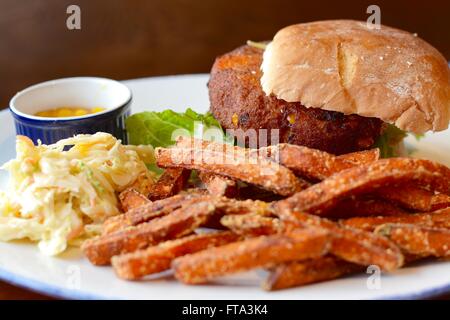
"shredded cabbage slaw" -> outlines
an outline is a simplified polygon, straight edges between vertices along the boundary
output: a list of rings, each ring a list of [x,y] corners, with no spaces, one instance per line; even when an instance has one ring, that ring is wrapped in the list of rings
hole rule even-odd
[[[100,234],[101,224],[106,218],[120,213],[116,193],[123,190],[135,182],[139,176],[148,175],[148,180],[153,182],[153,177],[146,167],[145,160],[152,157],[153,151],[152,146],[126,146],[108,133],[97,133],[93,135],[78,135],[72,138],[62,140],[52,145],[35,145],[28,137],[18,136],[16,142],[16,158],[3,165],[1,169],[9,171],[10,176],[6,190],[0,192],[0,241],[7,241],[26,238],[38,242],[40,251],[48,255],[56,255],[66,250],[68,245],[79,245],[84,239]]]

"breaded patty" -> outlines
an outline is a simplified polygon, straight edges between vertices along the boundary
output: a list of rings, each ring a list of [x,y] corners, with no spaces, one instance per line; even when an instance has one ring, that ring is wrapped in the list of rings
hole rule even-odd
[[[263,50],[248,46],[243,46],[217,58],[211,70],[211,75],[208,85],[211,111],[225,129],[269,129],[280,129],[280,142],[286,142],[318,149],[335,154],[342,154],[367,149],[373,145],[380,134],[383,122],[376,118],[369,118],[356,115],[345,115],[341,113],[314,108],[307,108],[300,103],[291,103],[278,99],[274,95],[266,96],[260,86],[261,68]]]

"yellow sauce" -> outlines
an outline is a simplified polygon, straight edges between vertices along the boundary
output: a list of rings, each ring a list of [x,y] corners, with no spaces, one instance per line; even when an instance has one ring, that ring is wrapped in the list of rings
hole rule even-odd
[[[61,118],[70,117],[83,116],[91,114],[93,114],[104,111],[106,109],[99,107],[88,108],[74,107],[62,107],[60,108],[52,109],[38,112],[34,115],[41,117],[52,117]]]

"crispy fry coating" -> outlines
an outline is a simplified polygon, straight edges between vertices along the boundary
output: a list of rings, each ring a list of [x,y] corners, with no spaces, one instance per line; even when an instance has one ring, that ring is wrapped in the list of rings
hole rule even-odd
[[[241,160],[247,161],[251,163],[256,163],[259,161],[265,161],[269,160],[274,161],[276,155],[271,154],[272,147],[265,147],[258,149],[243,148],[239,146],[236,146],[225,143],[221,143],[207,140],[202,140],[181,136],[177,138],[176,146],[182,148],[192,148],[198,150],[205,150],[208,152],[216,152],[223,153],[236,158],[242,158]],[[308,187],[311,183],[298,177],[299,182],[302,186],[304,188]],[[361,158],[368,158],[368,155],[362,155]],[[209,174],[206,172],[200,172],[200,174]],[[279,160],[274,162],[279,163]],[[213,175],[210,172],[209,175]]]
[[[201,195],[185,193],[186,194],[180,194],[167,198],[155,201],[129,211],[126,214],[127,218],[131,225],[137,225],[168,214],[181,207],[192,203],[196,201],[204,201],[210,198],[207,196],[201,196]]]
[[[361,165],[370,163],[376,161],[380,159],[380,150],[377,148],[373,148],[375,149],[366,150],[355,152],[344,154],[341,155],[336,157],[338,162],[339,161],[343,161],[347,162],[352,163],[356,166],[357,165]]]
[[[450,208],[447,208],[428,213],[406,214],[399,216],[389,216],[367,217],[356,217],[345,220],[341,220],[340,223],[344,225],[368,231],[374,231],[376,227],[384,224],[391,223],[412,224],[430,227],[441,228],[450,228]]]
[[[124,212],[126,212],[134,208],[136,208],[150,202],[150,201],[145,195],[141,193],[137,190],[133,188],[127,188],[119,194],[119,200],[121,204],[122,210]]]
[[[215,197],[210,200],[214,202],[216,207],[216,211],[214,216],[209,222],[206,226],[207,227],[219,229],[223,229],[224,227],[220,222],[221,218],[226,215],[244,215],[251,214],[263,216],[268,216],[272,215],[270,203],[265,202],[257,200],[240,200],[232,199],[225,197]]]
[[[371,163],[379,159],[379,149],[375,149],[336,156],[322,151],[300,146],[288,144],[280,144],[280,145],[259,149],[258,152],[265,152],[273,159],[280,161],[280,163],[292,170],[297,174],[312,180],[323,180],[332,175],[343,170],[356,166]],[[443,194],[437,194],[412,185],[406,185],[401,187],[402,193],[395,187],[382,188],[374,193],[381,198],[400,204],[407,209],[419,211],[427,212],[450,206],[450,196]],[[386,202],[382,203],[374,203],[377,209],[382,209],[399,213],[400,209],[396,210],[394,206],[389,206]],[[364,203],[359,203],[361,209],[366,210],[371,208]],[[348,204],[351,206],[354,202],[349,200]]]
[[[254,214],[264,216],[268,216],[272,215],[272,209],[270,203],[258,200],[242,200],[230,199],[225,197],[215,198],[216,207],[222,215],[235,215]]]
[[[264,149],[257,149],[243,148],[243,147],[222,142],[217,142],[208,140],[204,140],[182,136],[178,136],[176,142],[176,147],[183,149],[191,149],[200,150],[208,152],[215,152],[224,153],[231,156],[237,157],[244,158],[250,161],[250,158],[256,161],[260,155],[267,157],[267,154],[262,154],[260,150],[266,150]]]
[[[103,225],[103,234],[107,234],[146,222],[156,218],[164,216],[171,213],[175,210],[187,205],[202,201],[209,201],[215,205],[215,209],[218,222],[221,217],[226,214],[241,215],[245,214],[272,215],[270,204],[259,200],[239,200],[223,197],[213,197],[209,195],[204,195],[196,193],[181,193],[168,198],[155,201],[131,210],[123,215],[112,217],[106,220]],[[212,224],[217,228],[217,222]]]
[[[164,242],[146,249],[113,257],[112,260],[112,265],[116,273],[120,278],[130,280],[135,280],[147,275],[157,273],[169,269],[173,260],[177,257],[193,253],[210,248],[219,246],[239,240],[240,236],[228,231],[219,232],[200,234],[196,234],[178,239]]]
[[[343,227],[338,224],[327,219],[312,215],[298,212],[292,212],[289,220],[283,222],[288,228],[290,224],[299,225],[305,227],[319,227],[329,231],[332,236],[332,244],[330,249],[330,253],[346,261],[365,266],[372,265],[378,265],[382,270],[389,271],[395,270],[403,265],[404,258],[397,246],[392,242],[381,236],[361,230],[348,227]]]
[[[203,283],[216,277],[288,261],[309,259],[319,257],[323,255],[328,251],[329,245],[329,234],[321,230],[310,228],[306,229],[298,229],[288,233],[268,236],[262,236],[232,243],[220,247],[208,249],[200,252],[178,258],[173,261],[172,265],[175,271],[175,276],[178,280],[188,284],[194,284]]]
[[[227,215],[222,217],[220,223],[234,232],[238,234],[257,236],[262,235],[267,235],[279,233],[282,229],[279,219],[267,217],[261,215],[255,214],[246,214],[244,215]]]
[[[397,187],[389,187],[378,190],[374,193],[383,198],[399,204],[404,207],[411,210],[423,212],[429,212],[448,207],[450,206],[450,196],[446,194],[436,193],[411,185],[404,185]]]
[[[305,188],[298,178],[287,168],[266,159],[247,157],[247,152],[243,149],[239,152],[234,152],[228,153],[217,151],[201,150],[190,148],[179,148],[175,147],[170,149],[162,148],[156,148],[157,165],[163,167],[181,167],[189,169],[194,169],[223,175],[249,183],[260,186],[281,195],[290,195]]]
[[[102,265],[109,264],[112,257],[116,255],[139,250],[166,240],[173,239],[183,236],[192,232],[206,222],[213,213],[215,209],[213,204],[206,201],[197,203],[177,209],[170,214],[155,220],[109,234],[85,241],[82,246],[83,252],[94,265]]]
[[[147,203],[132,209],[121,215],[108,218],[103,224],[102,229],[102,234],[107,234],[128,228],[128,227],[137,225],[168,214],[181,207],[193,203],[194,198],[200,201],[209,198],[201,198],[201,195],[196,193],[182,193],[172,197],[155,201],[153,202],[148,199]]]
[[[227,177],[207,172],[200,172],[199,175],[200,179],[207,189],[210,194],[216,196],[223,196],[231,198],[236,197],[238,193],[237,182]]]
[[[269,275],[262,284],[262,287],[266,290],[277,290],[319,282],[334,279],[344,275],[364,270],[364,267],[330,256],[320,257],[320,258],[303,261],[294,261],[278,265],[272,270],[271,270]]]
[[[373,265],[377,265],[384,271],[393,271],[403,266],[404,262],[404,258],[399,249],[391,242],[384,238],[374,234],[351,228],[340,228],[333,240],[331,252],[338,257],[349,262],[365,266]]]
[[[102,235],[113,233],[127,228],[132,225],[131,224],[126,215],[127,214],[122,214],[115,216],[111,217],[104,221],[103,225],[102,226]]]
[[[369,193],[384,186],[394,185],[403,182],[414,182],[418,185],[430,188],[445,194],[450,194],[450,169],[443,165],[427,160],[404,158],[393,158],[389,159],[383,159],[366,165],[354,167],[340,172],[307,189],[297,193],[290,197],[277,203],[277,210],[281,215],[285,214],[287,215],[294,210],[312,212],[319,215],[336,204],[340,200],[349,196],[353,196],[364,193]]]
[[[158,200],[166,198],[176,194],[183,189],[190,175],[190,171],[182,168],[167,168],[158,180],[153,186],[150,191],[149,196],[150,200]]]
[[[259,152],[266,152],[273,159],[292,170],[298,175],[305,177],[311,180],[323,180],[332,175],[343,170],[359,165],[373,162],[379,159],[379,149],[375,149],[367,151],[356,152],[349,155],[335,156],[326,152],[301,146],[289,144],[280,144],[275,146],[259,149]]]
[[[409,254],[419,256],[450,257],[450,230],[442,228],[432,228],[418,225],[408,224],[389,224],[381,225],[375,229],[375,233],[382,235],[388,238],[401,248],[404,251]]]
[[[334,219],[340,218],[340,219],[356,217],[361,216],[396,216],[401,215],[408,214],[408,211],[399,207],[391,202],[380,199],[376,199],[363,197],[359,197],[355,198],[351,198],[345,199],[339,202],[333,207],[327,211],[322,213],[323,216]]]
[[[339,156],[315,149],[284,143],[272,146],[255,149],[243,149],[239,147],[207,141],[187,138],[180,136],[177,140],[177,146],[183,148],[201,148],[216,152],[233,152],[242,155],[244,151],[247,157],[257,157],[267,158],[280,163],[300,175],[313,180],[322,180],[333,174],[348,168],[373,162],[379,159],[380,154],[379,149],[374,149],[350,153]]]
[[[143,197],[148,197],[148,195],[154,183],[153,177],[146,173],[141,173],[137,178],[131,186],[129,186],[130,189],[134,189],[139,193],[143,195],[145,196]]]

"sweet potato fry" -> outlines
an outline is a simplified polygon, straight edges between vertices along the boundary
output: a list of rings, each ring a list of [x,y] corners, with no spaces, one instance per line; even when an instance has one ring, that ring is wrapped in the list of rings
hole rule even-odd
[[[223,197],[212,197],[208,195],[204,195],[195,193],[181,193],[172,197],[155,201],[129,211],[121,218],[114,217],[106,220],[103,227],[104,233],[109,233],[145,222],[166,215],[183,206],[189,205],[196,202],[205,201],[209,201],[216,206],[216,212],[218,217],[217,222],[220,217],[226,214],[248,214],[250,213],[262,215],[271,215],[271,209],[269,203],[256,200],[246,200],[242,201]]]
[[[234,153],[239,154],[240,157],[244,154],[248,157],[256,155],[251,152],[256,149],[250,149],[241,147],[226,143],[207,140],[198,139],[190,137],[180,136],[176,140],[176,147],[181,148],[191,148],[200,150],[204,150],[213,152]]]
[[[343,227],[338,224],[327,219],[312,215],[298,212],[292,212],[290,216],[292,220],[283,221],[283,223],[288,229],[290,224],[306,227],[319,227],[328,231],[332,236],[332,244],[330,249],[330,253],[346,261],[365,266],[372,265],[378,265],[382,270],[389,271],[395,270],[403,265],[404,257],[396,245],[385,238],[365,231],[348,227]]]
[[[371,265],[378,265],[383,271],[391,271],[400,268],[404,263],[404,258],[400,250],[391,242],[380,236],[361,230],[350,228],[341,228],[337,231],[332,243],[331,253],[344,260],[357,264],[366,266]]]
[[[404,251],[409,254],[420,256],[450,257],[450,230],[441,228],[432,228],[418,225],[408,224],[389,224],[381,225],[375,229],[375,233],[379,234],[388,238],[401,248]]]
[[[307,177],[312,180],[323,180],[332,175],[345,169],[360,165],[371,163],[379,159],[379,149],[375,149],[336,156],[317,150],[299,146],[287,144],[281,144],[278,146],[267,147],[272,157],[279,157],[280,163],[291,169],[298,175]],[[403,186],[400,193],[398,188],[383,188],[375,193],[381,198],[401,204],[407,209],[427,212],[450,206],[450,196],[443,194],[437,194],[411,185],[409,186]],[[390,209],[394,209],[391,205]]]
[[[206,282],[218,276],[229,274],[289,261],[316,258],[327,253],[329,246],[329,234],[321,230],[310,228],[305,229],[298,229],[286,234],[280,234],[268,236],[262,236],[232,243],[219,247],[209,249],[175,259],[172,264],[175,271],[175,276],[178,280],[188,284],[196,284]]]
[[[113,257],[111,262],[117,275],[122,279],[135,280],[147,275],[157,273],[169,269],[173,260],[177,257],[193,253],[210,248],[219,246],[239,240],[240,236],[228,231],[211,233],[197,234],[174,240],[170,240],[146,249]]]
[[[445,208],[428,213],[432,222],[429,226],[432,227],[439,228],[443,228],[450,229],[450,208]]]
[[[211,152],[217,152],[224,153],[230,156],[241,158],[241,162],[243,160],[251,163],[255,163],[259,161],[276,160],[271,157],[271,147],[266,147],[255,149],[245,148],[228,144],[215,142],[206,140],[202,140],[180,136],[177,140],[176,146],[182,148],[193,148],[199,150],[205,150]],[[308,181],[298,178],[299,182],[304,189],[310,185]],[[368,159],[369,158],[367,155],[363,155],[360,157]],[[276,163],[280,163],[277,160]],[[352,157],[356,158],[357,156]]]
[[[190,170],[188,170],[181,168],[167,168],[158,180],[153,186],[150,191],[149,196],[150,200],[158,200],[166,198],[176,194],[181,191],[189,178],[190,174]]]
[[[297,173],[315,180],[322,180],[337,172],[354,166],[366,164],[373,162],[379,159],[379,150],[375,149],[336,156],[317,150],[299,146],[286,144],[280,144],[280,145],[263,148],[256,150],[245,149],[250,156],[258,156],[265,155],[273,160],[278,158],[286,163],[280,162],[289,167]],[[380,194],[383,198],[400,204],[407,209],[418,211],[427,212],[450,206],[450,196],[443,194],[439,194],[435,195],[426,190],[411,185],[399,192],[397,188],[384,188],[380,190]],[[187,138],[181,138],[185,140],[178,145],[183,146],[192,146],[195,144],[204,148],[212,148],[212,150],[223,150],[225,145]],[[239,148],[230,146],[226,145],[230,148]]]
[[[343,225],[371,232],[373,232],[378,226],[389,223],[403,223],[426,224],[430,221],[423,215],[412,215],[396,216],[388,216],[366,217],[356,217],[339,221]]]
[[[279,220],[274,218],[266,217],[261,215],[255,214],[246,214],[244,215],[229,215],[223,216],[220,221],[222,225],[228,228],[234,232],[238,234],[258,236],[261,235],[268,235],[277,233],[281,231],[281,225]]]
[[[265,290],[277,290],[319,282],[334,279],[344,275],[364,270],[364,267],[330,256],[326,256],[304,261],[294,261],[278,265],[273,269],[263,283],[262,286]]]
[[[238,200],[225,197],[215,197],[210,200],[214,202],[216,207],[216,211],[214,217],[204,226],[217,229],[223,229],[224,227],[220,222],[221,218],[226,215],[242,215],[251,214],[263,216],[268,216],[272,215],[270,203],[265,202],[257,200]]]
[[[141,194],[145,196],[143,197],[148,197],[148,195],[154,183],[153,177],[148,174],[146,172],[139,175],[132,185],[131,184],[128,188],[136,190],[136,191]]]
[[[206,201],[179,208],[170,214],[155,220],[109,234],[85,241],[82,246],[83,252],[94,265],[103,265],[108,264],[113,256],[145,248],[163,241],[180,237],[192,232],[206,222],[215,210],[214,205]]]
[[[373,162],[379,158],[379,150],[375,149],[363,152],[354,153],[337,157],[326,152],[301,146],[289,144],[280,144],[278,145],[265,148],[259,152],[263,151],[270,155],[273,160],[278,161],[283,165],[294,171],[298,175],[305,177],[312,180],[322,180],[340,171],[359,165]]]
[[[277,201],[286,197],[284,197],[262,188],[254,185],[247,184],[245,185],[240,185],[239,188],[239,198],[244,199],[259,200],[267,202],[270,202]]]
[[[222,175],[256,185],[260,186],[275,193],[282,195],[290,195],[305,188],[305,185],[287,168],[271,161],[260,157],[259,158],[247,157],[245,149],[239,150],[231,153],[190,148],[179,148],[175,147],[170,149],[160,148],[156,149],[157,164],[161,167],[180,167],[190,169],[194,169]]]
[[[231,198],[237,196],[238,190],[236,181],[233,180],[227,177],[222,176],[206,172],[200,172],[199,175],[200,179],[207,189],[210,194],[216,196],[225,196]]]
[[[192,203],[195,201],[202,201],[210,198],[207,196],[200,196],[196,194],[180,194],[167,198],[155,201],[129,211],[126,214],[127,218],[131,225],[137,225],[141,223],[146,222],[158,217],[164,216],[181,207]]]
[[[413,224],[430,227],[441,228],[450,228],[450,208],[446,208],[429,213],[407,214],[399,216],[389,216],[385,217],[381,216],[377,217],[356,217],[340,221],[341,224],[352,227],[368,231],[374,231],[376,227],[384,224],[391,223]]]
[[[268,216],[272,215],[271,203],[266,202],[258,200],[239,200],[222,197],[214,200],[216,205],[217,210],[219,210],[222,215],[234,215],[255,214],[264,216]]]
[[[425,212],[429,212],[448,207],[450,206],[450,196],[446,194],[435,193],[412,185],[401,185],[403,186],[382,188],[376,191],[375,194],[385,199],[399,204],[405,208],[416,211]]]
[[[450,194],[450,169],[443,165],[427,160],[404,158],[393,158],[379,160],[366,165],[354,167],[340,172],[311,187],[296,194],[284,200],[279,201],[276,206],[279,213],[288,215],[292,210],[312,212],[319,215],[336,204],[340,200],[349,196],[354,196],[364,193],[369,193],[384,186],[395,185],[402,183],[415,182],[418,186],[427,187],[445,194]]]
[[[380,159],[380,150],[377,148],[376,148],[368,150],[355,152],[341,155],[336,157],[338,161],[343,161],[351,163],[355,166],[360,165],[367,164],[376,161]]]
[[[119,214],[121,215],[114,216],[109,218],[103,222],[102,229],[102,235],[104,235],[116,232],[127,228],[131,226],[130,222],[125,214]]]
[[[121,215],[112,217],[108,219],[103,223],[102,230],[102,235],[111,233],[128,228],[128,227],[137,225],[168,214],[183,206],[194,202],[194,198],[200,201],[205,199],[195,193],[181,193],[172,197],[155,201],[153,202],[149,200],[146,204],[140,206],[132,209]]]
[[[270,158],[270,148],[251,149],[224,143],[221,143],[207,140],[203,140],[181,136],[177,138],[176,147],[184,149],[190,149],[201,150],[206,152],[221,153],[225,153],[228,157],[242,158],[246,161],[253,163],[257,162],[259,157],[260,158],[268,160],[274,160],[272,159],[267,159]]]
[[[409,212],[388,201],[380,199],[376,199],[364,197],[354,199],[352,198],[345,199],[339,202],[333,207],[327,211],[321,214],[329,218],[337,219],[350,218],[360,216],[395,216],[407,214]]]
[[[140,207],[142,205],[149,203],[150,201],[146,196],[135,189],[133,188],[127,188],[119,194],[119,200],[121,204],[122,210],[124,212],[126,212],[134,208]]]

